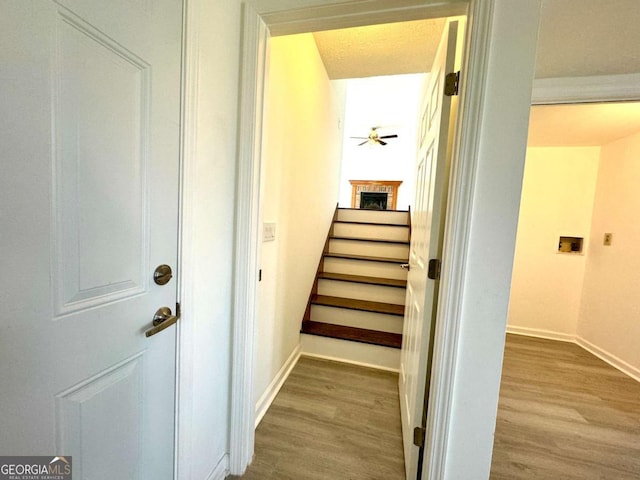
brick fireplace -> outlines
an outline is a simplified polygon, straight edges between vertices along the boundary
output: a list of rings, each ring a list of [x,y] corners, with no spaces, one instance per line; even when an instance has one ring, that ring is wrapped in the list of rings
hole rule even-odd
[[[352,186],[352,193],[351,208],[385,209],[392,210],[396,209],[398,189],[402,181],[363,180],[348,180]],[[370,193],[373,195],[362,195],[362,193]],[[386,200],[382,197],[386,193]]]

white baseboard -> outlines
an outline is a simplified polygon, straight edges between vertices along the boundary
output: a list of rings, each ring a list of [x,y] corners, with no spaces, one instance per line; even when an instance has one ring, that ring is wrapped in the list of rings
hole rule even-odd
[[[298,344],[284,364],[278,372],[275,377],[260,398],[256,404],[255,419],[255,427],[257,427],[266,413],[273,401],[285,382],[294,366],[295,366],[300,356],[301,348],[300,344]]]
[[[400,360],[400,350],[392,348],[378,346],[312,335],[301,334],[301,340],[302,350],[301,355],[308,357],[317,358],[335,361],[393,372],[399,372]]]
[[[228,454],[224,454],[220,459],[217,464],[211,472],[207,475],[206,480],[224,480],[229,473],[229,458]]]
[[[639,382],[640,382],[640,370],[614,355],[604,350],[581,337],[578,336],[575,343],[591,353],[628,376]]]
[[[553,340],[567,342],[576,343],[576,338],[574,335],[547,330],[507,325],[507,333]]]

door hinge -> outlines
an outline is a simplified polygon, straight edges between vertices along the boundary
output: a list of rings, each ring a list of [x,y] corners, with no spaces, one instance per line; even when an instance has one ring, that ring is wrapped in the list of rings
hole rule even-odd
[[[413,433],[413,441],[414,445],[420,448],[424,447],[426,432],[425,428],[419,427],[415,427]]]
[[[181,316],[181,306],[180,302],[176,302],[176,317],[180,318]]]
[[[453,96],[458,95],[459,85],[460,71],[449,73],[445,76],[444,94],[447,96]]]
[[[441,261],[438,259],[430,259],[428,263],[428,278],[434,280],[438,280],[440,279],[441,267]]]

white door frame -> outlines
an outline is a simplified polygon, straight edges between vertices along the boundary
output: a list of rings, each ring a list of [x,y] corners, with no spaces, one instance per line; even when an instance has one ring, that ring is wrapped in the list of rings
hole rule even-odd
[[[178,289],[178,300],[183,306],[181,319],[177,324],[176,375],[176,404],[174,444],[174,479],[191,479],[191,467],[193,463],[191,441],[193,437],[192,420],[192,408],[194,395],[193,380],[194,358],[193,346],[195,342],[191,309],[195,285],[195,268],[198,263],[193,251],[196,234],[194,230],[193,214],[195,206],[194,196],[196,180],[197,117],[199,36],[198,27],[199,8],[201,0],[183,0],[182,60],[181,93],[181,140],[179,215],[179,246],[177,271]]]
[[[506,68],[499,54],[516,55],[505,42],[493,42],[495,25],[499,25],[503,37],[509,34],[501,14],[516,15],[517,8],[537,27],[539,1],[528,2],[527,6],[511,5],[505,0],[469,0],[468,26],[461,84],[462,90],[455,154],[459,160],[453,166],[445,242],[446,260],[443,264],[434,357],[434,375],[432,381],[432,406],[429,417],[430,440],[425,451],[430,479],[444,478],[447,467],[447,446],[453,426],[459,434],[459,425],[454,425],[452,401],[466,388],[456,384],[457,362],[467,354],[459,341],[468,278],[479,274],[477,265],[469,266],[467,253],[472,250],[473,227],[483,220],[483,213],[474,212],[476,189],[486,190],[491,181],[476,176],[481,169],[496,167],[488,157],[492,150],[484,144],[495,139],[497,126],[506,122],[493,119],[484,102],[487,96],[495,100],[497,93],[509,85],[487,66],[499,65],[498,71]],[[418,2],[413,6],[380,8],[393,2],[379,1],[359,2],[358,12],[354,13],[354,3],[341,3],[319,8],[304,8],[273,13],[259,13],[244,5],[244,13],[237,185],[233,337],[230,431],[230,473],[241,474],[252,459],[254,439],[253,364],[259,241],[259,203],[262,106],[264,98],[265,72],[269,31],[280,34],[310,31],[320,25],[331,28],[369,24],[383,18],[396,21],[428,16],[424,11],[431,9],[435,16],[459,15],[465,4],[459,1],[441,2],[435,7]],[[497,243],[511,249],[494,269],[496,290],[506,289],[505,295],[489,302],[488,309],[506,323],[506,310],[518,211],[508,206],[505,221],[508,234],[504,240],[500,232],[476,234],[474,247],[493,242],[495,235]],[[509,92],[510,104],[502,110],[521,119],[521,113],[530,103],[526,93],[530,92],[535,41],[528,32],[524,41],[523,69],[514,74],[519,84]],[[524,150],[526,142],[526,123],[517,122],[506,134],[515,134],[496,149],[501,153],[518,148],[514,168],[508,169],[507,181],[524,166]],[[484,407],[490,414],[470,427],[485,428],[493,410],[493,426],[499,385],[499,373],[492,373],[493,384],[487,386],[496,405]],[[492,353],[499,351],[501,359],[504,340],[492,338]],[[486,458],[476,461],[486,468]],[[493,370],[496,359],[494,355],[490,363]],[[472,460],[466,468],[474,468]]]

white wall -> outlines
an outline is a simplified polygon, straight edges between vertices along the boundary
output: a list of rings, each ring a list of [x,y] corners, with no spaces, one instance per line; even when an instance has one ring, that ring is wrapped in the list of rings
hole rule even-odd
[[[602,147],[593,213],[592,234],[587,261],[578,329],[578,336],[634,369],[636,374],[640,373],[640,298],[637,291],[640,280],[640,255],[637,250],[640,243],[640,193],[638,189],[640,182],[640,132]],[[603,246],[603,237],[605,232],[613,233],[612,246]]]
[[[414,173],[417,137],[418,111],[421,88],[425,80],[426,74],[410,74],[352,79],[346,80],[346,97],[340,192],[340,207],[351,207],[351,185],[348,180],[403,180],[399,190],[396,209],[406,209],[412,203],[414,195]],[[366,144],[358,147],[361,141],[350,137],[367,137],[372,126],[384,126],[379,131],[380,135],[397,134],[398,138],[388,140],[386,146]]]
[[[548,336],[561,339],[570,339],[576,334],[586,259],[585,255],[570,253],[558,253],[558,240],[560,235],[583,237],[585,249],[588,244],[600,151],[600,147],[529,147],[527,152],[511,288],[508,323],[510,331]]]
[[[255,336],[256,344],[254,394],[258,409],[264,405],[264,396],[270,396],[269,386],[299,343],[300,326],[338,196],[339,173],[342,132],[338,127],[342,111],[339,93],[335,91],[329,80],[311,34],[294,35],[271,39],[270,68],[266,101],[262,211],[263,221],[276,223],[276,241],[263,242],[261,252],[262,281],[260,285],[258,314]]]
[[[228,452],[231,318],[231,312],[235,173],[236,151],[240,22],[240,3],[235,0],[221,0],[214,2],[189,1],[189,8],[198,8],[198,24],[190,26],[199,30],[197,85],[197,113],[195,162],[189,193],[193,207],[191,228],[193,237],[190,258],[196,260],[185,268],[192,272],[194,288],[184,306],[184,322],[189,322],[193,331],[193,342],[188,346],[193,362],[193,371],[187,373],[191,375],[192,392],[190,417],[191,438],[181,438],[180,450],[186,452],[187,457],[180,472],[180,478],[203,479],[222,474],[226,468],[226,453]]]
[[[476,171],[473,176],[469,218],[463,222],[470,225],[469,236],[462,239],[458,232],[456,243],[463,242],[462,286],[460,292],[459,328],[455,339],[456,363],[453,386],[444,478],[460,480],[489,478],[504,347],[511,275],[526,145],[526,140],[540,5],[539,1],[514,2],[510,0],[497,0],[493,3],[491,38],[488,48],[486,87],[481,93],[479,144]],[[449,206],[449,212],[459,209],[458,202],[468,199],[456,198]],[[454,170],[454,187],[460,188],[455,179],[461,173]],[[473,79],[466,88],[474,89]],[[448,228],[447,235],[453,234]]]

